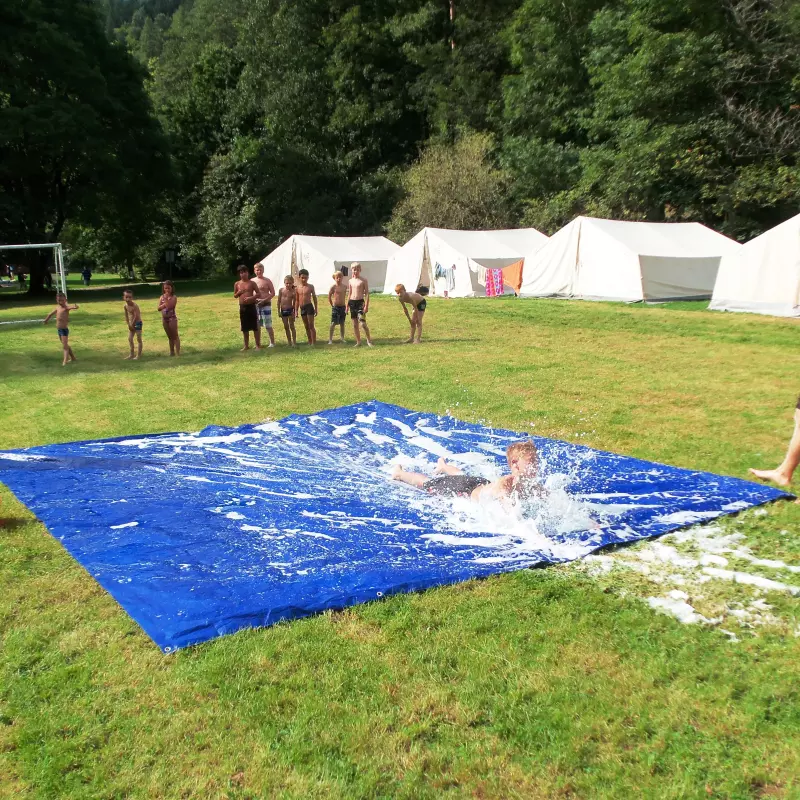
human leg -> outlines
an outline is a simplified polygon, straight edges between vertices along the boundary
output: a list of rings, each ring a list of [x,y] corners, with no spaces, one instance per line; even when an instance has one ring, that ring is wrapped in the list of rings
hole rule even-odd
[[[416,340],[418,343],[421,342],[422,330],[423,323],[424,311],[417,311],[417,336]]]
[[[135,334],[133,330],[129,330],[128,337],[129,347],[130,353],[126,360],[132,360],[134,357],[134,336]]]
[[[353,321],[353,325],[354,335],[357,343],[353,346],[359,347],[361,343],[361,338],[360,331],[359,322],[356,317]]]
[[[362,318],[361,323],[365,333],[366,341],[369,346],[372,346],[371,336],[366,320],[366,318]]]
[[[137,355],[133,357],[135,361],[136,360],[141,357],[143,348],[143,343],[142,334],[141,330],[136,332],[137,346]]]
[[[398,465],[397,464],[392,473],[393,480],[399,481],[415,487],[420,488],[431,478],[423,474],[407,471]]]
[[[439,458],[436,466],[434,472],[438,474],[455,475],[459,475],[463,474],[462,470],[446,462],[444,458]]]
[[[791,481],[795,470],[800,462],[800,407],[794,411],[795,427],[784,460],[775,470],[764,470],[750,469],[749,472],[760,479],[771,481],[781,486],[788,487]]]

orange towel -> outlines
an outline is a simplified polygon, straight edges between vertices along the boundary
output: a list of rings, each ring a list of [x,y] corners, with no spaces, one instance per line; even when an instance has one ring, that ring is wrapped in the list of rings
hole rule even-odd
[[[522,285],[522,278],[524,259],[518,261],[513,263],[502,269],[504,283],[515,291],[515,293],[519,293]]]

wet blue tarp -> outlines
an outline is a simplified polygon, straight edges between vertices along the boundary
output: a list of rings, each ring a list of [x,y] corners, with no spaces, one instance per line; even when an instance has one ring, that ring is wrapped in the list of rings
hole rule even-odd
[[[0,478],[165,652],[239,630],[474,577],[577,558],[603,546],[648,537],[786,496],[780,491],[747,481],[666,466],[543,438],[534,438],[542,459],[542,480],[549,490],[545,498],[522,510],[437,498],[390,480],[390,469],[396,462],[430,474],[440,455],[471,473],[491,477],[503,474],[505,446],[525,436],[373,401],[268,423],[234,428],[210,427],[196,434],[162,434],[43,446],[0,453]]]

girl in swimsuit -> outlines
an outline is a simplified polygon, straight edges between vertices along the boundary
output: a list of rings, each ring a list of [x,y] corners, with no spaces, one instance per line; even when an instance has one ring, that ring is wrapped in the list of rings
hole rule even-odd
[[[178,322],[175,309],[177,304],[177,299],[174,294],[174,284],[168,280],[162,284],[163,289],[163,293],[159,301],[158,309],[162,314],[162,320],[164,329],[169,341],[170,351],[170,356],[180,356],[180,340],[178,332]]]

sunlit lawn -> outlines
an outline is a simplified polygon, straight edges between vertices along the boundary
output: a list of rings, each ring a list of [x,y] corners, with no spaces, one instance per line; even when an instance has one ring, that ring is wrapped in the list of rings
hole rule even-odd
[[[0,488],[4,526],[0,531],[0,632],[0,795],[42,797],[440,797],[798,797],[800,785],[800,637],[767,627],[732,642],[716,629],[684,625],[650,610],[624,578],[594,578],[569,567],[519,572],[231,636],[166,657],[4,488]],[[239,353],[238,311],[226,285],[178,284],[182,357],[170,359],[156,310],[157,287],[144,287],[145,355],[140,363],[124,361],[127,345],[119,288],[71,292],[81,307],[69,321],[78,362],[62,369],[55,325],[0,325],[0,428],[4,447],[257,421],[374,398],[688,467],[744,477],[748,466],[777,464],[788,440],[798,387],[795,366],[798,332],[795,321],[708,312],[699,304],[636,306],[550,301],[430,299],[422,346],[401,345],[408,328],[396,302],[374,297],[370,317],[376,348],[286,346],[280,329],[274,351]],[[800,564],[800,506],[785,502],[770,506],[767,516],[744,515],[751,546],[763,556]],[[2,302],[0,321],[41,317],[52,307]],[[797,599],[781,600],[784,618],[798,620]],[[320,340],[327,340],[328,312],[319,316]]]

